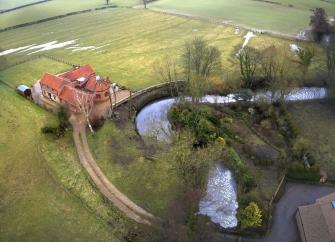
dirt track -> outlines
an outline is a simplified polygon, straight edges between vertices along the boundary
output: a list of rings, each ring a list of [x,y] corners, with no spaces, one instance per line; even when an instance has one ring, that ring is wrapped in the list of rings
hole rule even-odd
[[[108,179],[101,170],[97,164],[91,153],[87,142],[86,135],[86,125],[85,118],[79,115],[71,115],[70,120],[73,127],[73,137],[77,152],[81,163],[88,173],[95,184],[102,194],[127,216],[129,218],[139,223],[144,224],[151,225],[156,218],[151,214],[140,207],[133,202],[126,196],[117,189]]]

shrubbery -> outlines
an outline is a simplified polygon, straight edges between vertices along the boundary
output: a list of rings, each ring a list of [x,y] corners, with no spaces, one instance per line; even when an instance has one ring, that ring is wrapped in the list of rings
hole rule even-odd
[[[238,179],[237,180],[244,186],[247,191],[249,191],[254,187],[256,186],[255,178],[254,177],[250,172],[246,165],[240,158],[236,151],[232,148],[228,148],[226,153],[227,157],[228,160]]]
[[[42,128],[41,127],[41,132],[45,134],[50,134],[54,136],[56,138],[60,138],[64,136],[67,128],[68,128],[69,124],[68,120],[68,116],[66,110],[63,108],[61,108],[57,115],[59,123],[58,126],[46,126]]]
[[[302,180],[315,181],[319,181],[320,179],[320,172],[319,167],[315,165],[308,168],[304,167],[302,163],[301,165],[301,162],[294,162],[290,167],[288,170],[287,176],[290,178],[295,179]]]
[[[251,202],[243,209],[241,209],[238,215],[241,226],[242,229],[251,228],[256,228],[261,226],[262,224],[262,213],[260,209],[256,203],[255,202]]]
[[[193,133],[195,137],[195,145],[206,145],[211,142],[215,141],[217,137],[219,137],[221,133],[219,128],[220,126],[220,121],[218,117],[214,115],[214,111],[210,108],[205,106],[195,106],[191,104],[178,104],[180,105],[175,105],[168,111],[168,116],[173,126],[178,129],[181,128],[185,128]]]

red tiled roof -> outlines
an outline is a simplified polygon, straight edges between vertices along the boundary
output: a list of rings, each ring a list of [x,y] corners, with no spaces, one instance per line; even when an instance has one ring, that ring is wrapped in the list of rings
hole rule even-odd
[[[68,84],[69,82],[61,78],[51,74],[47,73],[46,72],[40,81],[40,84],[43,85],[44,85],[57,91],[58,95],[61,91],[61,90],[65,84]]]
[[[59,96],[59,97],[61,100],[66,102],[72,105],[76,106],[77,104],[75,97],[75,92],[74,88],[69,86],[65,86],[62,91],[60,95]]]
[[[90,65],[85,65],[67,72],[60,75],[59,76],[63,78],[71,80],[75,80],[82,77],[88,77],[93,74],[95,73],[95,72]]]
[[[106,80],[101,80],[97,81],[96,76],[91,76],[93,77],[90,77],[86,84],[84,88],[89,91],[94,92],[102,92],[108,90],[110,86],[110,82]]]

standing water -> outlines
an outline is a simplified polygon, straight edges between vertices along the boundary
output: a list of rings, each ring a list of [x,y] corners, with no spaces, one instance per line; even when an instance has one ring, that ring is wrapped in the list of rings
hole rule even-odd
[[[237,187],[231,171],[223,167],[219,164],[217,164],[214,169],[211,173],[208,181],[206,195],[202,199],[199,204],[199,214],[205,215],[209,216],[212,222],[219,224],[224,228],[232,228],[237,226],[238,222],[236,215],[238,207],[237,196]]]
[[[164,141],[169,141],[169,136],[171,133],[171,126],[168,119],[168,111],[175,102],[176,104],[176,99],[172,98],[160,100],[146,106],[139,112],[136,118],[136,126],[141,136],[151,136],[155,137],[159,140]],[[327,97],[327,90],[324,88],[316,88],[312,87],[308,88],[299,88],[291,90],[289,94],[285,95],[285,101],[301,101],[308,100],[321,99]],[[203,103],[211,103],[224,104],[237,102],[234,94],[230,94],[225,96],[215,95],[207,95],[201,99]],[[273,101],[279,98],[280,95],[279,92],[272,93],[268,91],[257,91],[251,101],[265,100],[266,101]]]

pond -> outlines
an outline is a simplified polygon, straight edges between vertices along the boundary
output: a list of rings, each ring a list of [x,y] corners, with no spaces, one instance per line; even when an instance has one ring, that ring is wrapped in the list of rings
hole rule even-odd
[[[213,170],[210,173],[207,186],[206,194],[201,200],[199,204],[199,214],[206,215],[210,217],[211,221],[218,224],[224,228],[232,228],[237,226],[238,222],[236,215],[238,207],[237,196],[237,187],[236,182],[231,171],[225,168],[219,163],[217,163]]]

